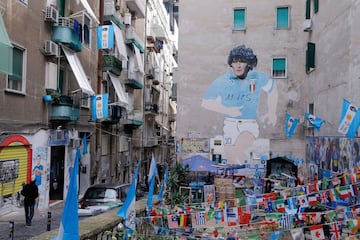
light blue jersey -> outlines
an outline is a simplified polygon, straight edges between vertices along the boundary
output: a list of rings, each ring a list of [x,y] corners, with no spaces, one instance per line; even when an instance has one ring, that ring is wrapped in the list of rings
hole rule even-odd
[[[225,115],[226,118],[247,119],[256,119],[258,110],[260,94],[264,87],[273,82],[271,78],[270,80],[265,74],[258,72],[254,71],[250,71],[245,79],[240,79],[236,77],[230,68],[229,71],[216,79],[212,83],[209,87],[205,94],[203,98],[207,100],[216,100],[220,95],[222,105],[226,107],[237,107],[244,106],[241,110],[241,115],[236,117],[232,117],[228,115]]]

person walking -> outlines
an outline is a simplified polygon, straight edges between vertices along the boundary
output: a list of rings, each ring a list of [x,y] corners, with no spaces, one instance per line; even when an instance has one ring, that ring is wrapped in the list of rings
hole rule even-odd
[[[24,197],[24,206],[25,212],[26,226],[31,226],[31,222],[33,218],[34,214],[34,208],[36,200],[37,199],[39,195],[38,188],[35,182],[37,180],[36,179],[35,175],[32,175],[30,183],[24,185],[22,190],[21,193]]]

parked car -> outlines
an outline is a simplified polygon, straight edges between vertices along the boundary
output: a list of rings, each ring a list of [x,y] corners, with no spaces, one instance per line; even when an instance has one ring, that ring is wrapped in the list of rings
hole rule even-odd
[[[84,195],[80,200],[78,205],[79,207],[79,216],[83,216],[94,215],[101,213],[116,207],[120,207],[123,203],[125,201],[128,190],[129,190],[130,184],[110,183],[103,183],[99,184],[96,184],[89,187],[86,191]]]

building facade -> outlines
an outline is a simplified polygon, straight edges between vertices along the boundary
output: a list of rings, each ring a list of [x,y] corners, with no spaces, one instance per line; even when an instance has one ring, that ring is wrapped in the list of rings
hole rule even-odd
[[[301,1],[212,1],[210,6],[206,0],[193,2],[180,1],[179,36],[179,67],[174,79],[178,84],[177,145],[178,161],[195,154],[201,154],[215,161],[230,164],[245,164],[257,168],[264,168],[267,159],[279,156],[287,156],[298,164],[300,174],[308,176],[307,165],[315,162],[315,157],[310,157],[316,137],[345,137],[337,131],[343,98],[348,98],[356,104],[360,103],[355,91],[357,83],[357,44],[355,40],[358,32],[354,26],[357,21],[358,2],[352,1],[342,3],[338,7],[334,2],[313,0]],[[241,85],[232,78],[229,59],[240,56],[242,51],[246,51],[245,58],[252,59],[255,54],[257,59],[247,66],[251,69]],[[317,132],[304,116],[305,112],[321,117],[325,122]],[[285,133],[287,115],[300,122],[291,137]],[[340,58],[345,61],[344,68],[334,67]],[[234,50],[231,55],[231,50],[245,44],[243,50]]]
[[[131,182],[137,161],[141,159],[141,171],[143,178],[138,183],[146,182],[146,175],[151,159],[148,155],[153,152],[160,163],[166,164],[174,153],[174,145],[170,142],[174,132],[170,126],[174,124],[170,117],[175,113],[170,107],[175,105],[171,100],[172,72],[177,65],[172,53],[177,51],[176,33],[177,29],[176,23],[169,20],[172,6],[164,6],[161,1],[130,0],[116,1],[68,1],[62,0],[34,1],[15,1],[1,0],[0,4],[1,14],[1,31],[5,37],[1,39],[0,77],[1,81],[1,124],[0,131],[1,153],[1,187],[2,209],[14,204],[16,194],[21,188],[22,183],[28,182],[34,173],[37,177],[37,182],[40,192],[39,210],[45,210],[52,203],[65,199],[69,178],[77,149],[81,151],[81,157],[79,169],[79,195],[83,194],[87,187],[94,183],[107,182]],[[146,101],[151,93],[147,89],[155,89],[157,96],[151,104],[158,104],[160,110],[152,115],[148,113]],[[156,70],[161,77],[149,79],[147,59],[159,59]],[[147,22],[152,23],[154,17],[158,19],[157,32],[148,37],[150,27]],[[148,43],[149,39],[164,42],[154,53]],[[164,141],[149,145],[147,141],[152,132],[157,139],[163,136]],[[161,14],[153,5],[162,3]]]

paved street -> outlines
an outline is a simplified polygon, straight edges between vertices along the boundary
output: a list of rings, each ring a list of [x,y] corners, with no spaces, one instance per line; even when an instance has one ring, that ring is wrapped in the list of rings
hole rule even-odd
[[[14,228],[14,235],[13,240],[25,240],[47,231],[47,226],[48,216],[47,212],[49,211],[51,212],[51,231],[59,227],[61,216],[63,209],[63,203],[60,203],[53,206],[46,212],[36,212],[32,222],[32,227],[25,227],[25,221],[24,210],[23,208],[19,208],[15,206],[12,207],[14,211],[6,214],[0,214],[0,240],[6,240],[11,239],[9,236],[9,222],[13,220],[15,225]]]

